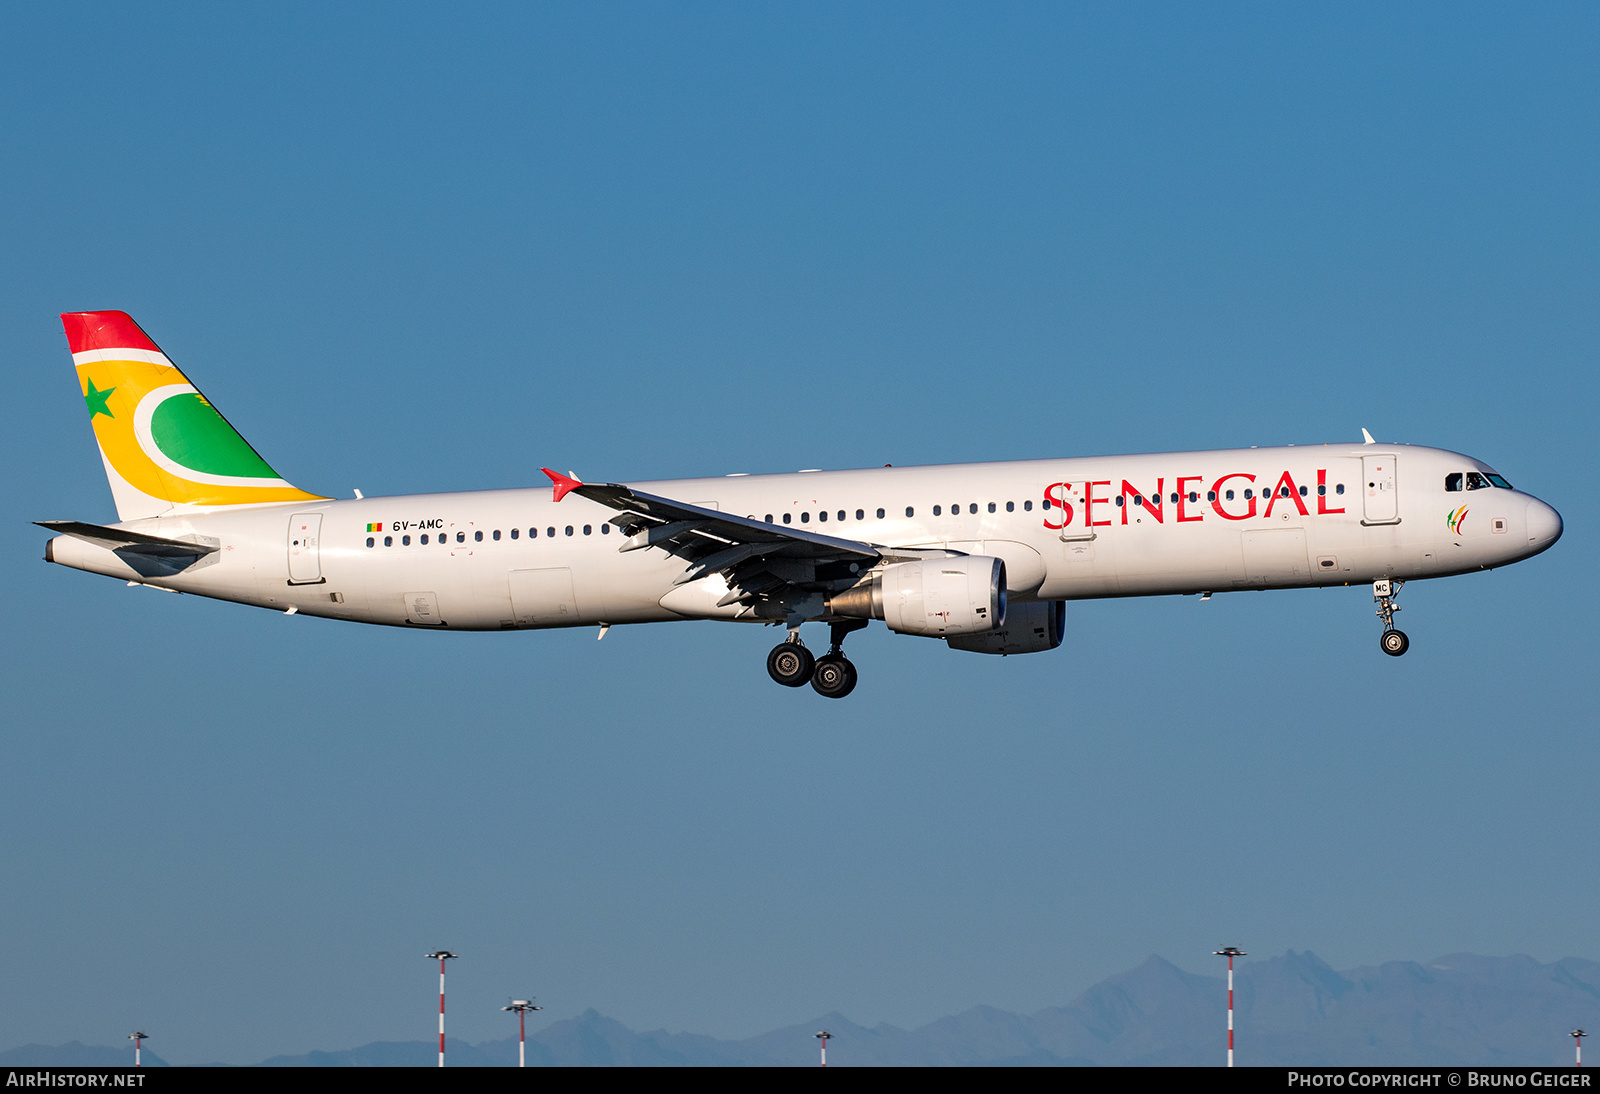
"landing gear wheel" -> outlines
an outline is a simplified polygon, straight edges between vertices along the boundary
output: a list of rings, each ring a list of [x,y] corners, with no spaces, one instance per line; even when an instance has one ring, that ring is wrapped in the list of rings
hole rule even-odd
[[[1380,639],[1380,646],[1386,654],[1397,657],[1403,655],[1409,647],[1409,640],[1406,634],[1402,631],[1394,629],[1385,630]]]
[[[802,687],[811,679],[815,663],[813,655],[802,645],[796,642],[785,642],[772,649],[767,658],[767,669],[772,679],[779,684],[790,687]]]
[[[843,698],[852,692],[857,682],[857,672],[852,663],[841,655],[830,653],[817,660],[811,679],[811,685],[818,694],[834,699]]]

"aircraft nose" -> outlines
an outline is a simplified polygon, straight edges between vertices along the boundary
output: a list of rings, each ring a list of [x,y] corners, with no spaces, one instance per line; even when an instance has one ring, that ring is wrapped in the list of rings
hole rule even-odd
[[[1542,551],[1555,543],[1562,535],[1564,526],[1560,514],[1551,506],[1537,499],[1530,499],[1527,510],[1526,523],[1529,546],[1538,551]]]

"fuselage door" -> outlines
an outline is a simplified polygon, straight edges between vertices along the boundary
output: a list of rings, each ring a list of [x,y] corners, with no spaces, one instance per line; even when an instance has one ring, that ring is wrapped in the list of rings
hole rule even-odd
[[[1397,490],[1396,457],[1391,455],[1362,456],[1363,521],[1367,524],[1382,524],[1399,523]]]
[[[301,513],[292,515],[288,532],[289,584],[312,584],[321,582],[319,542],[322,513]]]
[[[509,590],[515,619],[519,626],[556,626],[576,624],[579,619],[570,567],[543,569],[517,570],[509,572]]]

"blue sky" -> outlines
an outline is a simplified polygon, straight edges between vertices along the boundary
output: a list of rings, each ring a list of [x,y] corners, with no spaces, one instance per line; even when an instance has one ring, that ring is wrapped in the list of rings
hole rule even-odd
[[[475,1041],[511,1033],[505,997],[538,993],[548,1021],[594,1007],[629,1024],[739,1037],[836,1009],[861,1022],[916,1023],[981,1002],[1021,1010],[1053,1005],[1153,952],[1202,970],[1217,946],[1313,950],[1337,966],[1460,951],[1593,957],[1596,600],[1587,476],[1597,401],[1597,11],[1585,5],[796,5],[298,6],[9,8],[0,19],[0,320],[22,417],[0,439],[11,472],[5,754],[0,770],[0,932],[14,943],[0,1000],[0,1041],[115,1043],[138,1025],[172,1062],[231,1061],[431,1033],[430,949],[452,947],[451,1032]],[[151,592],[43,564],[36,519],[114,517],[56,313],[127,309],[289,480],[339,496],[530,485],[544,464],[607,480],[1357,439],[1360,433],[1472,452],[1562,511],[1567,536],[1550,554],[1502,571],[1406,587],[1407,657],[1382,656],[1368,591],[1357,589],[1074,604],[1060,651],[1002,661],[875,629],[850,640],[864,682],[843,704],[773,687],[761,667],[771,632],[707,624],[560,633],[421,635],[318,621]]]

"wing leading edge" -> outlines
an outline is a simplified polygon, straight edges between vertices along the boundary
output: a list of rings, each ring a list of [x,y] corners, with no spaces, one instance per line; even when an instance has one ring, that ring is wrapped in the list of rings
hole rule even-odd
[[[686,570],[673,581],[678,586],[721,572],[730,589],[716,606],[744,605],[754,617],[788,619],[799,599],[841,591],[859,582],[867,572],[881,563],[930,557],[948,557],[952,552],[895,549],[860,541],[834,537],[737,516],[642,492],[620,484],[588,484],[545,468],[554,485],[556,502],[571,492],[618,512],[610,520],[626,537],[619,549],[623,553],[655,546],[687,562]]]

